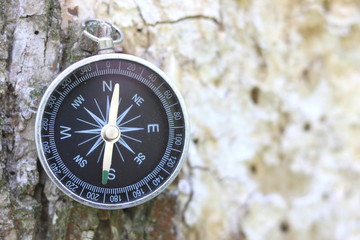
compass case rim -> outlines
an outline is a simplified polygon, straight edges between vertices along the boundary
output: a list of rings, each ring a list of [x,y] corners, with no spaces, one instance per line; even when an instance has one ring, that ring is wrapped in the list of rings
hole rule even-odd
[[[35,123],[35,141],[38,155],[43,168],[49,177],[56,185],[59,189],[71,198],[78,202],[88,206],[100,209],[120,209],[133,207],[141,204],[157,196],[171,184],[178,175],[185,161],[189,146],[190,136],[190,123],[188,113],[184,101],[180,92],[173,81],[159,68],[153,64],[143,59],[132,55],[115,53],[110,54],[96,55],[81,60],[71,65],[61,72],[51,83],[45,92],[40,102],[36,116]],[[109,204],[93,202],[79,196],[68,189],[55,175],[47,162],[44,151],[41,136],[42,124],[42,120],[47,103],[51,95],[57,87],[66,77],[77,69],[88,64],[103,60],[113,60],[111,59],[126,60],[136,62],[149,68],[161,76],[161,77],[170,87],[175,94],[179,102],[183,114],[184,128],[184,143],[180,158],[176,167],[172,173],[167,179],[167,180],[154,190],[146,195],[133,201],[115,204]]]

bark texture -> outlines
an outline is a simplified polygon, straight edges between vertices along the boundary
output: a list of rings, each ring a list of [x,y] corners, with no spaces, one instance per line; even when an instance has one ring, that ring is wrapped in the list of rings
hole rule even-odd
[[[359,213],[360,191],[356,184],[360,179],[360,94],[360,3],[355,0],[202,0],[197,1],[169,0],[4,0],[0,4],[0,156],[0,239],[204,239],[208,240],[313,239],[360,239]],[[79,22],[89,17],[96,17],[111,21],[124,31],[125,39],[119,48],[127,53],[142,57],[162,68],[177,84],[184,96],[192,124],[192,138],[188,160],[179,178],[164,194],[141,206],[120,211],[101,211],[77,204],[60,192],[45,175],[38,162],[34,141],[34,118],[41,95],[58,72],[70,64],[92,53],[81,49],[81,33]]]

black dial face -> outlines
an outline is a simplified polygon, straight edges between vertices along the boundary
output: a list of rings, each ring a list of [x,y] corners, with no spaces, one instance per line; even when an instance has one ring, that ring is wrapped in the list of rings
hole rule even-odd
[[[98,59],[88,60],[68,71],[66,75],[57,81],[47,96],[39,118],[40,146],[43,166],[62,190],[76,200],[95,207],[104,208],[120,208],[136,205],[158,194],[177,174],[182,161],[187,135],[186,117],[184,114],[182,100],[169,82],[164,79],[164,75],[150,65],[132,59],[122,58],[113,53],[114,58]]]

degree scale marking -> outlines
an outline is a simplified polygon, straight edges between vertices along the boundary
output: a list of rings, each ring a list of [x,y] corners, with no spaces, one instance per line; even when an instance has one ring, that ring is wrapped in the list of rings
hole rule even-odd
[[[148,80],[141,76],[144,70],[143,68],[140,75],[131,72],[132,77],[139,80],[148,87],[158,96],[162,103],[164,108],[168,111],[166,111],[168,117],[170,129],[176,128],[172,120],[172,115],[170,118],[171,113],[170,108],[179,103],[175,103],[170,106],[161,94],[158,90],[166,83],[164,81],[158,86],[155,85]],[[156,176],[162,169],[158,169],[160,165],[164,165],[160,163],[159,164],[152,173],[145,177],[139,182],[135,184],[137,186],[132,187],[132,185],[126,187],[126,194],[129,202],[128,192],[134,190],[140,186],[148,185],[148,182]],[[77,85],[86,80],[90,78],[91,75],[99,76],[105,74],[107,69],[105,69],[105,73],[103,73],[97,69],[97,72],[92,72],[80,78],[84,78],[80,80],[79,79],[74,72],[75,79],[76,77],[76,82],[73,82],[71,87],[67,87],[66,91],[69,92]],[[168,159],[172,147],[169,143],[172,142],[174,134],[173,131],[169,131],[169,133],[172,137],[169,136],[169,140],[166,149],[165,154],[161,161],[162,163],[164,159]],[[52,118],[55,117],[59,107],[63,99],[64,95],[59,93],[60,97],[57,101],[57,105],[52,112],[46,112],[46,114],[50,114]],[[94,190],[94,186],[89,186],[89,184],[85,183],[78,179],[81,183],[78,185],[84,185],[83,188]],[[116,70],[117,74],[124,75],[129,76],[130,74],[126,74],[125,70],[120,71]],[[105,194],[104,190],[109,191],[109,189],[102,189],[100,188],[96,190],[103,191]],[[119,70],[121,67],[121,61],[119,61]],[[125,191],[118,191],[121,189],[117,189],[119,190],[115,191],[119,193]],[[65,178],[67,175],[66,173],[61,180]],[[54,146],[55,142],[51,141]],[[114,73],[116,69],[112,69]],[[73,178],[76,176],[71,174]],[[68,168],[66,172],[69,173]],[[97,64],[95,62],[96,66],[97,68]],[[58,100],[61,98],[61,101]]]

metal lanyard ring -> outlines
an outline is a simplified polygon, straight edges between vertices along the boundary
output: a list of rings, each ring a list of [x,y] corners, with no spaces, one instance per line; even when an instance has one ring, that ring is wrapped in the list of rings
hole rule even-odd
[[[91,18],[82,22],[83,33],[90,39],[96,42],[99,42],[101,38],[98,37],[89,32],[88,30],[92,24],[94,24],[98,25],[102,23],[107,25],[112,29],[110,30],[115,30],[115,32],[118,37],[115,39],[113,39],[113,43],[116,44],[120,43],[124,39],[124,35],[123,33],[118,27],[111,23],[107,21],[95,18]]]

